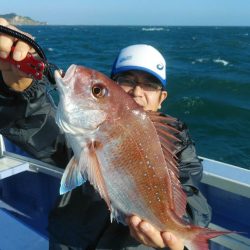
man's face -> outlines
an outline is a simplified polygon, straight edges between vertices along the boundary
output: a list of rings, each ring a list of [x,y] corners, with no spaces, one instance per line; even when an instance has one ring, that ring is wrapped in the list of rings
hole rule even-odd
[[[127,71],[118,75],[113,78],[127,93],[133,97],[136,102],[146,110],[156,111],[161,107],[161,103],[165,100],[167,96],[167,92],[162,90],[161,86],[159,82],[156,78],[149,74],[145,72],[141,71]]]

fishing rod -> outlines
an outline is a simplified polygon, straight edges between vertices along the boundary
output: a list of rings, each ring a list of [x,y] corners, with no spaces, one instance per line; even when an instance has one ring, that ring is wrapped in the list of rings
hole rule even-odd
[[[33,48],[40,58],[38,59],[33,56],[33,55],[34,54],[28,53],[25,59],[21,61],[16,61],[12,58],[12,54],[15,48],[15,44],[11,49],[11,52],[7,58],[0,58],[0,60],[9,62],[10,63],[15,66],[21,71],[25,73],[29,76],[40,81],[42,78],[44,74],[52,84],[55,84],[55,80],[53,72],[55,70],[59,70],[63,76],[62,70],[56,65],[52,63],[49,63],[45,54],[42,48],[33,39],[22,33],[4,26],[0,25],[0,33],[6,34],[17,39],[22,41],[26,43],[31,47]]]

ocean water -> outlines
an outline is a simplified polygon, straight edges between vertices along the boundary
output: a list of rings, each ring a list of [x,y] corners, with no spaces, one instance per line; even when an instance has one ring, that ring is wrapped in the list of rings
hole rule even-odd
[[[167,60],[168,89],[168,98],[161,110],[182,120],[188,125],[192,137],[196,144],[197,151],[199,155],[250,169],[250,27],[173,27],[163,26],[159,27],[139,26],[37,26],[33,27],[25,26],[21,28],[32,34],[44,50],[50,62],[54,63],[65,70],[73,63],[90,67],[109,75],[114,60],[120,49],[131,44],[142,43],[153,45],[161,51]]]

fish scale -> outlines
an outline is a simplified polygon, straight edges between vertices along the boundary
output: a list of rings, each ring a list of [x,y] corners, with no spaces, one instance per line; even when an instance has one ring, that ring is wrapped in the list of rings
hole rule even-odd
[[[226,231],[217,231],[188,224],[182,220],[186,207],[186,196],[182,190],[178,177],[178,169],[176,156],[178,140],[176,137],[177,131],[168,125],[172,118],[161,116],[154,112],[146,112],[119,86],[107,77],[99,72],[80,66],[72,65],[67,71],[64,78],[56,73],[56,82],[61,96],[57,116],[57,125],[66,133],[75,155],[66,167],[61,182],[60,192],[65,193],[82,184],[85,178],[87,178],[107,204],[111,212],[111,217],[124,223],[124,218],[134,214],[154,225],[160,231],[168,230],[184,240],[185,245],[191,250],[208,250],[208,239],[230,232]],[[74,112],[69,108],[74,106]]]
[[[161,170],[159,159],[154,158],[150,162],[151,154],[155,153],[142,147],[142,145],[154,143],[149,137],[145,137],[141,140],[136,140],[137,133],[135,128],[132,133],[128,133],[126,126],[119,126],[118,123],[113,131],[117,131],[111,135],[106,132],[106,136],[109,142],[105,141],[106,146],[99,152],[97,149],[97,153],[101,160],[102,164],[104,179],[107,175],[108,182],[112,190],[116,189],[116,195],[114,195],[114,203],[117,198],[117,191],[120,190],[120,198],[124,192],[126,194],[134,194],[134,199],[129,195],[125,206],[126,206],[130,203],[137,205],[137,202],[139,195],[144,202],[145,206],[142,211],[140,206],[137,210],[136,207],[131,211],[145,218],[147,217],[141,213],[147,209],[151,211],[150,207],[154,201],[162,201],[168,199],[162,196],[167,196],[169,193],[160,194],[166,186],[164,182],[161,186],[158,180],[156,180],[157,186],[152,180],[152,178],[156,178],[156,174],[162,176],[162,171],[157,171],[157,165],[159,170]],[[123,179],[127,177],[132,183],[139,183],[139,185],[124,185],[117,177],[117,172],[120,173]],[[110,190],[109,194],[112,201],[113,193]],[[161,160],[164,164],[164,158],[162,155]],[[145,154],[147,154],[149,159],[145,158]],[[121,210],[126,211],[126,207]],[[124,154],[118,153],[120,152],[124,152]],[[163,185],[164,188],[160,189]],[[140,124],[136,125],[140,127]],[[103,151],[103,157],[101,155]],[[159,211],[155,211],[156,214]],[[115,137],[118,136],[118,139]]]

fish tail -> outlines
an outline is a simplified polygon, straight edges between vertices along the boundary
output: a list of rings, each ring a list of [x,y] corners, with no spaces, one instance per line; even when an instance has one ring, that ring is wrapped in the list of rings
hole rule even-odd
[[[186,247],[191,250],[209,250],[209,246],[208,243],[209,239],[211,239],[222,235],[231,233],[235,233],[236,232],[228,231],[219,231],[207,228],[192,226],[191,228],[190,237],[185,243]]]

